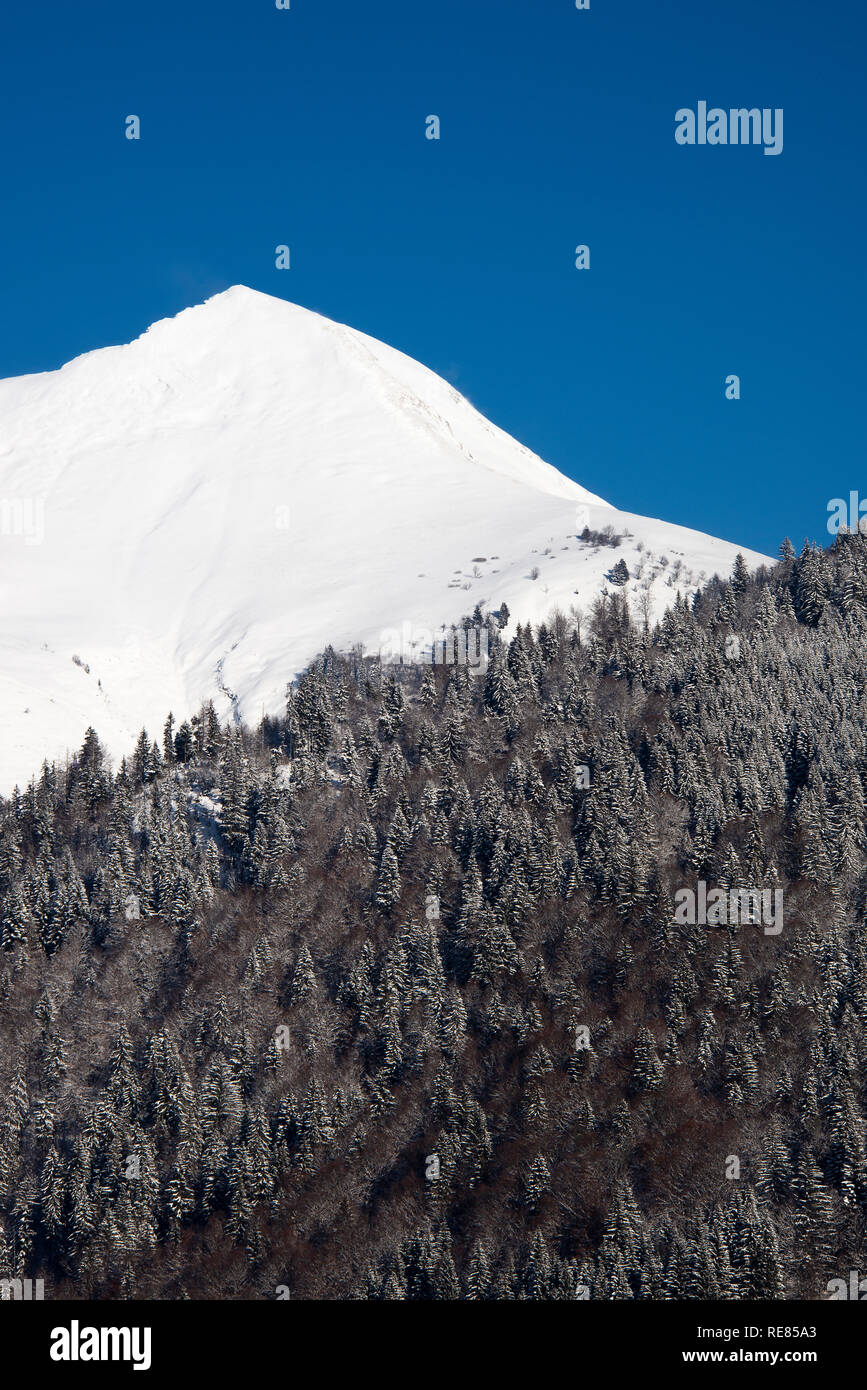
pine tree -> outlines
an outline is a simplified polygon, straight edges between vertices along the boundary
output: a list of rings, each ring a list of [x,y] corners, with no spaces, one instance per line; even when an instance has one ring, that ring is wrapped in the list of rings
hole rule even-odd
[[[375,894],[375,900],[378,906],[386,913],[390,912],[398,902],[401,892],[401,882],[397,858],[391,845],[386,844],[382,854]]]

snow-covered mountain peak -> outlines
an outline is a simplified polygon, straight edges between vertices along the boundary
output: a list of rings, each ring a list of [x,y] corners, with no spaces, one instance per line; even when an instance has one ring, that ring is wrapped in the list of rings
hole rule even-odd
[[[88,723],[96,728],[116,758],[127,752],[143,724],[156,736],[169,709],[180,719],[214,696],[223,713],[253,719],[281,707],[287,680],[324,645],[380,644],[387,629],[436,630],[482,603],[496,608],[505,599],[516,620],[541,620],[554,607],[591,600],[619,557],[629,566],[629,600],[654,614],[712,572],[729,573],[737,547],[693,532],[616,511],[490,423],[447,382],[403,353],[311,311],[239,285],[153,326],[129,344],[86,353],[57,371],[0,381],[0,590],[5,616],[0,635],[0,792],[29,777],[42,760],[78,746]],[[596,547],[577,538],[585,523],[598,532],[609,524],[622,539],[617,547]]]

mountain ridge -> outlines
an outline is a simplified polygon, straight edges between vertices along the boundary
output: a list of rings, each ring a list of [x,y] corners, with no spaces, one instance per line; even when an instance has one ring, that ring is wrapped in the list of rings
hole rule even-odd
[[[482,416],[452,385],[398,350],[305,308],[239,285],[149,327],[131,343],[88,351],[57,370],[0,381],[0,497],[4,505],[0,552],[0,590],[9,618],[0,637],[0,704],[7,726],[0,750],[0,788],[27,779],[40,764],[78,746],[88,725],[94,725],[114,758],[127,754],[143,724],[153,734],[170,709],[181,719],[213,696],[219,712],[251,719],[281,709],[287,681],[326,645],[379,647],[383,632],[409,626],[435,631],[481,605],[508,604],[515,621],[541,621],[553,607],[591,602],[620,557],[630,570],[625,592],[653,618],[712,572],[729,573],[738,546],[618,510],[565,476]],[[620,545],[595,547],[577,539],[584,526],[622,536]],[[744,550],[751,567],[767,558]]]

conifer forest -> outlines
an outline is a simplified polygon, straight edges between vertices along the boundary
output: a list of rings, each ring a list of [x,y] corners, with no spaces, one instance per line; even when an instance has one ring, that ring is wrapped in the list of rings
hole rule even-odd
[[[383,665],[379,658],[327,649],[288,687],[285,711],[255,728],[219,721],[213,707],[143,732],[125,760],[112,766],[93,728],[76,754],[0,802],[0,1278],[42,1280],[51,1299],[546,1300],[816,1300],[864,1259],[867,1206],[867,838],[867,539],[842,531],[828,549],[782,547],[777,565],[711,580],[652,627],[633,614],[617,584],[585,611],[555,612],[540,626],[510,624],[505,606],[466,616],[489,643],[484,672],[458,663]],[[701,883],[728,893],[782,894],[777,923],[691,921],[677,905]]]

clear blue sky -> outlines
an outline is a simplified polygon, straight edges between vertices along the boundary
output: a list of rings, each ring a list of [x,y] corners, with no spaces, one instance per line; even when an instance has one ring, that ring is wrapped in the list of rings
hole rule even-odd
[[[728,0],[592,0],[589,13],[566,0],[297,0],[282,12],[269,0],[87,0],[86,4],[32,2],[0,9],[0,377],[53,368],[85,350],[133,338],[152,322],[239,281],[308,306],[384,339],[446,376],[484,413],[564,471],[619,506],[676,521],[773,553],[784,535],[823,538],[828,499],[867,486],[865,471],[865,16],[854,0]],[[784,153],[770,158],[759,148],[677,146],[674,111],[702,100],[712,105],[784,108]],[[573,268],[578,243],[591,245],[591,270]],[[741,401],[723,396],[728,373],[741,376]],[[292,269],[275,269],[275,246],[291,246]],[[425,140],[425,117],[441,117],[441,141]],[[142,118],[141,141],[124,138],[129,114]]]

